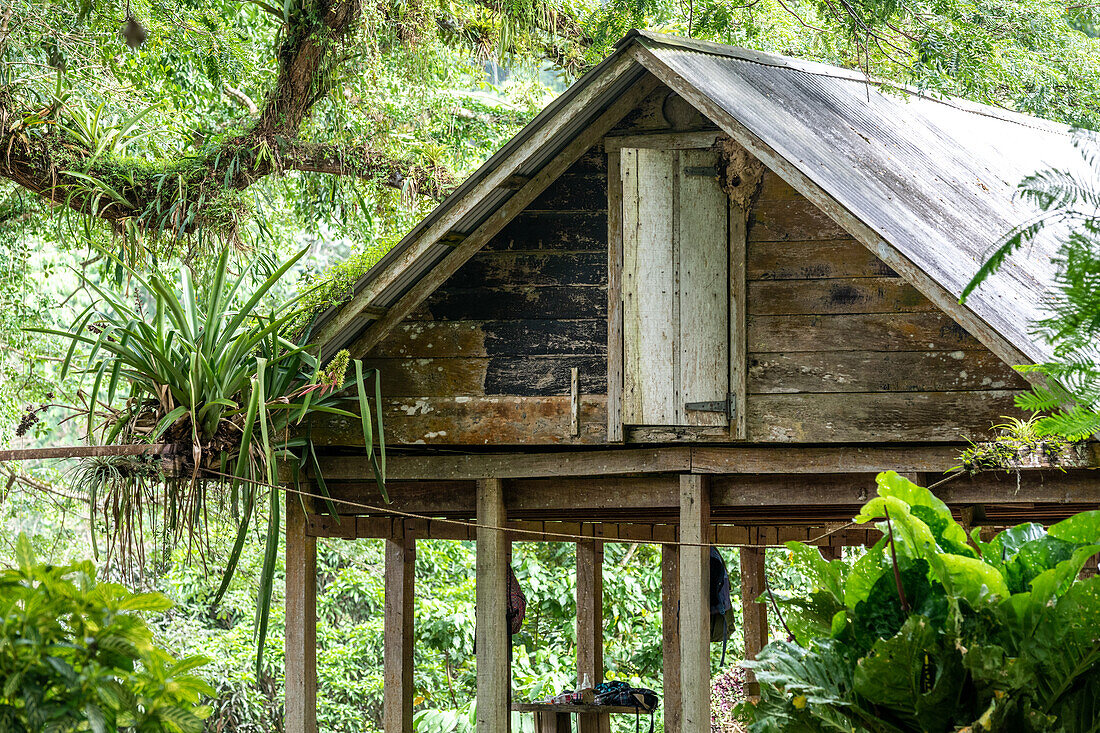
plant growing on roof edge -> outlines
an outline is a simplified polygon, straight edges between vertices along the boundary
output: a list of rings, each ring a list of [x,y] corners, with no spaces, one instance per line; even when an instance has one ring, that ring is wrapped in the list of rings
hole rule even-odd
[[[944,503],[931,493],[890,471],[878,476],[878,496],[863,506],[856,522],[876,522],[884,537],[849,569],[840,561],[825,562],[815,548],[798,542],[787,545],[814,579],[814,592],[790,607],[797,642],[773,642],[751,663],[763,690],[760,703],[748,707],[753,732],[846,730],[879,733],[968,731],[1071,732],[1095,731],[1100,714],[1100,577],[1075,580],[1087,559],[1100,551],[1100,511],[1084,512],[1045,529],[1037,524],[1018,525],[983,543],[976,528],[969,539]]]
[[[264,562],[257,605],[257,668],[262,658],[281,524],[276,460],[286,460],[296,485],[301,470],[311,472],[331,514],[336,510],[324,482],[309,426],[310,418],[324,413],[358,421],[378,488],[387,502],[380,374],[354,360],[356,395],[344,395],[345,376],[352,361],[347,351],[339,353],[326,368],[311,352],[308,330],[287,336],[299,321],[307,291],[270,308],[265,303],[277,281],[306,253],[304,249],[278,266],[249,291],[244,285],[257,271],[255,260],[231,279],[227,248],[214,263],[213,279],[207,288],[197,287],[188,268],[180,268],[179,296],[158,272],[146,278],[122,262],[115,262],[128,276],[135,292],[129,298],[84,276],[84,284],[99,298],[77,318],[71,330],[38,329],[69,341],[61,376],[75,368],[91,381],[91,388],[74,409],[89,443],[122,444],[167,442],[180,446],[178,473],[153,473],[158,490],[149,495],[149,471],[135,470],[132,457],[73,474],[85,481],[93,513],[101,500],[109,531],[121,553],[134,546],[134,507],[149,506],[155,530],[158,507],[160,533],[175,540],[199,538],[200,550],[211,500],[228,504],[238,528],[214,602],[216,606],[230,585],[258,504],[266,495],[269,506]],[[375,411],[372,417],[367,385],[372,380]],[[347,401],[357,401],[357,413],[344,408]]]

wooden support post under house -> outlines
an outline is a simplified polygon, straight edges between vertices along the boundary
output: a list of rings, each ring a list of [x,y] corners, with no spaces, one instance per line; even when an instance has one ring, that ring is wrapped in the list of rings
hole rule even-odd
[[[397,536],[385,539],[384,661],[383,733],[413,733],[413,696],[414,602],[414,578],[416,542],[408,522],[399,522]]]
[[[317,574],[316,555],[316,538],[306,534],[307,522],[305,512],[298,497],[288,494],[286,505],[286,589],[285,612],[286,617],[285,644],[285,707],[284,730],[288,733],[317,733],[316,717],[316,634],[317,628],[316,605]]]
[[[604,549],[602,540],[578,540],[576,544],[577,662],[577,685],[581,686],[586,675],[593,686],[603,681],[603,618],[602,614],[603,584],[603,561]],[[582,713],[577,715],[578,733],[608,733],[610,729],[609,714]],[[582,525],[581,535],[595,534],[593,525]]]
[[[663,652],[663,682],[664,698],[662,702],[665,733],[680,733],[681,704],[680,685],[680,622],[679,569],[680,547],[673,545],[662,545],[661,565],[662,569],[662,618]]]
[[[680,542],[685,543],[680,549],[680,661],[681,733],[709,733],[711,708],[709,584],[710,566],[709,547],[704,545],[710,536],[710,499],[707,478],[700,475],[686,474],[680,476]]]
[[[769,636],[766,604],[755,602],[765,591],[765,548],[743,547],[739,550],[740,558],[741,580],[741,596],[743,612],[743,624],[745,655],[746,659],[755,659],[760,650],[766,645]],[[748,676],[749,682],[746,688],[747,693],[754,696],[759,694],[759,685],[750,669]]]
[[[508,541],[506,533],[488,527],[504,527],[506,520],[503,497],[503,482],[499,479],[482,479],[477,482],[477,520],[478,524],[476,548],[476,609],[475,613],[476,655],[476,733],[508,733],[510,720],[510,675],[509,668],[510,644],[507,626],[507,569]]]

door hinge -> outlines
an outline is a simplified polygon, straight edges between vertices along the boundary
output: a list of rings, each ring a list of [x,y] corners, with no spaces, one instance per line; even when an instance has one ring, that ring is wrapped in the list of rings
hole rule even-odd
[[[685,176],[691,176],[715,178],[719,176],[716,166],[685,166],[682,170],[682,174]]]
[[[729,393],[726,400],[691,402],[685,404],[685,409],[691,411],[722,413],[726,414],[728,418],[732,418],[735,413],[736,405],[735,395]]]

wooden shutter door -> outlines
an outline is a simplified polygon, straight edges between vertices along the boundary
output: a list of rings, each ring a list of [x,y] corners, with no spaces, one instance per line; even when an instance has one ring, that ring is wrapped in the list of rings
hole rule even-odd
[[[718,155],[711,150],[665,150],[623,148],[621,154],[623,249],[622,289],[623,307],[623,423],[630,425],[728,425],[725,411],[686,409],[689,403],[726,403],[729,390],[729,293],[728,200],[718,185],[714,170]]]
[[[686,409],[689,404],[710,403],[727,403],[729,391],[729,238],[728,234],[729,208],[728,196],[721,190],[716,176],[717,152],[710,150],[681,150],[679,154],[679,192],[678,225],[680,325],[679,373],[681,414],[678,425],[728,426],[728,415],[725,411],[701,410]]]

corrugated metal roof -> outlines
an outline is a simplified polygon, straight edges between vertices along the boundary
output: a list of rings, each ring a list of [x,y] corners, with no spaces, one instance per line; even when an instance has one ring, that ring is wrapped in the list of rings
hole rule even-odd
[[[1049,167],[1085,176],[1095,175],[1075,148],[1070,129],[1057,123],[963,101],[935,99],[866,79],[856,72],[789,58],[645,32],[633,32],[621,41],[615,53],[552,104],[405,238],[397,248],[408,248],[434,219],[453,206],[461,206],[464,194],[552,117],[566,110],[579,87],[591,83],[606,65],[639,44],[659,62],[645,65],[670,86],[687,84],[762,141],[947,292],[956,298],[1002,236],[1034,213],[1014,196],[1023,177]],[[1040,362],[1050,356],[1050,347],[1030,333],[1030,324],[1044,315],[1043,300],[1054,286],[1053,243],[1050,238],[1017,255],[967,301],[967,308],[1025,356]],[[640,66],[602,94],[589,113],[579,115],[522,163],[521,172],[529,176],[538,171],[642,72]],[[428,249],[371,305],[389,305],[447,253],[443,245]],[[469,209],[451,231],[470,232],[496,210],[506,194],[494,192],[493,201],[465,202]],[[399,255],[391,252],[357,284],[357,292]],[[343,343],[352,328],[350,323],[333,346]]]

